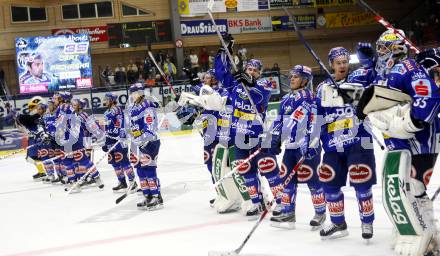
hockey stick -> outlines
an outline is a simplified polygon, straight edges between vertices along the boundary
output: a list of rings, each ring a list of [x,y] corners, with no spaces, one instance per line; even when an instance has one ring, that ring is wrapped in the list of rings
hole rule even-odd
[[[261,148],[259,148],[250,155],[236,166],[229,172],[224,176],[217,181],[212,185],[214,188],[218,187],[222,182],[228,178],[232,177],[236,172],[237,174],[238,169],[250,161],[257,155],[261,152]]]
[[[65,188],[65,192],[66,190],[68,195],[69,194],[83,182],[86,178],[94,169],[95,168],[90,168],[81,178],[70,187],[70,189]],[[93,165],[97,166],[103,159],[105,159],[110,152],[120,143],[120,140],[118,140],[98,161]]]
[[[349,103],[350,102],[354,101],[348,95],[345,91],[341,90],[329,71],[325,66],[321,60],[316,54],[314,51],[305,39],[298,27],[295,19],[293,15],[288,11],[286,7],[283,7],[284,10],[289,17],[292,22],[294,26],[294,28],[300,40],[307,49],[309,52],[317,62],[320,67],[320,68],[324,70],[327,76],[331,81],[343,98],[348,99],[349,99]],[[378,139],[375,134],[371,132],[370,134],[371,134],[373,138],[379,145],[382,150],[386,149]]]
[[[274,203],[275,199],[273,199],[269,204],[270,208],[266,207],[266,208],[261,214],[259,218],[250,231],[244,240],[240,245],[239,247],[232,251],[228,252],[209,252],[208,255],[211,256],[227,256],[238,255],[244,247],[249,240],[252,235],[267,215],[268,213],[275,205]],[[297,172],[299,168],[305,160],[305,156],[302,156],[289,174],[284,182],[283,181],[282,188],[284,189],[290,182]],[[320,139],[316,138],[311,141],[310,147],[315,147],[319,141],[319,140]]]
[[[214,4],[214,0],[210,0],[207,7],[209,16],[214,27],[217,35],[230,61],[235,72],[239,71],[238,70],[233,59],[232,55],[227,46],[219,30],[212,13],[212,9]],[[243,87],[251,105],[256,114],[256,115],[261,123],[262,125],[263,123],[263,119],[258,111],[256,106],[253,100],[250,96],[249,89],[243,83],[242,86]]]
[[[400,31],[395,28],[387,21],[377,12],[372,8],[364,1],[362,0],[358,0],[358,1],[362,7],[366,8],[369,11],[375,16],[376,21],[383,25],[383,26],[389,30],[393,30],[393,33],[397,34],[406,44],[418,54],[420,51],[414,43],[413,43],[403,35]]]
[[[439,186],[433,195],[431,199],[431,201],[434,201],[440,193],[440,186]],[[440,157],[437,156],[437,158],[433,168],[433,172],[437,171],[436,170],[436,168],[434,168],[440,166]]]
[[[169,87],[175,99],[176,95],[177,96],[174,90],[174,89],[166,76],[164,72],[160,67],[156,61],[151,51],[148,51],[148,54],[150,58],[153,62],[153,63],[156,67],[161,75],[165,82]]]

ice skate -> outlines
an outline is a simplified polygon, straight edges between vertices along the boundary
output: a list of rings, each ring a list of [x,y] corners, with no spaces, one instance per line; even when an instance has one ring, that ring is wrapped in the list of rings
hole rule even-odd
[[[320,235],[322,240],[326,240],[339,238],[343,237],[348,236],[348,232],[346,223],[344,222],[340,224],[338,224],[332,223],[322,229],[321,228]]]
[[[147,205],[151,199],[152,195],[148,194],[150,195],[144,195],[144,197],[142,201],[138,203],[137,204],[138,209],[141,210],[145,210],[147,206]]]
[[[295,224],[296,220],[295,212],[294,211],[290,211],[292,212],[282,213],[278,216],[274,216],[270,218],[272,228],[273,227],[288,229],[294,229],[296,228]]]
[[[127,188],[127,184],[125,180],[124,181],[120,181],[117,186],[116,186],[112,188],[113,192],[117,193],[121,193],[125,192],[125,191]]]
[[[161,195],[159,194],[157,195],[152,195],[152,196],[148,203],[146,207],[148,211],[152,211],[160,209],[164,208],[163,207],[163,200]]]
[[[33,180],[36,182],[42,181],[43,178],[47,176],[45,173],[38,173],[33,175]]]
[[[42,178],[43,183],[48,184],[54,183],[52,182],[55,180],[55,176],[53,175],[47,175],[47,176]]]
[[[325,213],[321,214],[316,214],[316,212],[314,216],[310,221],[310,223],[309,223],[312,228],[311,230],[314,231],[321,229],[322,225],[324,224],[326,219],[326,215]]]
[[[372,223],[362,223],[361,227],[362,231],[362,238],[367,239],[371,239],[373,236],[373,227]]]
[[[260,215],[265,209],[265,207],[263,203],[260,203],[256,204],[252,204],[252,206],[246,211],[245,215],[249,220],[253,220],[257,219]]]

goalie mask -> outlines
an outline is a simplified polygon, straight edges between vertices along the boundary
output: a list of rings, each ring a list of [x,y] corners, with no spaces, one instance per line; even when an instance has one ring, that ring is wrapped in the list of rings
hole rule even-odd
[[[378,74],[382,74],[386,71],[391,69],[396,61],[403,59],[407,57],[408,49],[403,39],[396,33],[392,30],[387,30],[380,36],[376,43],[376,49],[378,60],[376,66],[376,70]],[[403,31],[399,30],[400,34],[405,35]]]

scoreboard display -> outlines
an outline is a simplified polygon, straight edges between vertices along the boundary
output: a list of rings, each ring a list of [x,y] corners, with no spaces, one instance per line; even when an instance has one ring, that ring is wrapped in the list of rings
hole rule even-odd
[[[169,20],[161,20],[157,21],[146,21],[138,22],[120,23],[108,24],[109,44],[110,47],[120,47],[124,45],[135,46],[140,46],[152,43],[169,42],[171,41],[171,25]]]

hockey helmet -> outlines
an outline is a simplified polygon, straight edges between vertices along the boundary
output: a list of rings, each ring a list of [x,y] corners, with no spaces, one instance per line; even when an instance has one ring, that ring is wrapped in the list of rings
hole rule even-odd
[[[347,61],[349,61],[350,55],[349,51],[346,48],[342,47],[333,47],[329,52],[328,56],[329,66],[331,67],[334,60],[338,59],[342,57],[348,58],[347,59]]]
[[[260,72],[262,69],[263,65],[261,61],[257,59],[250,59],[246,64],[245,68],[249,67],[250,66],[259,70]]]
[[[81,99],[73,99],[72,101],[72,105],[78,105],[80,109],[83,109],[84,108],[86,104],[85,100]]]
[[[117,100],[117,95],[115,93],[111,92],[107,92],[105,95],[105,99],[109,100],[110,101],[116,102]]]
[[[290,77],[296,74],[297,75],[301,76],[304,79],[308,79],[306,80],[311,81],[313,78],[312,71],[310,67],[301,65],[296,65],[289,71]]]

